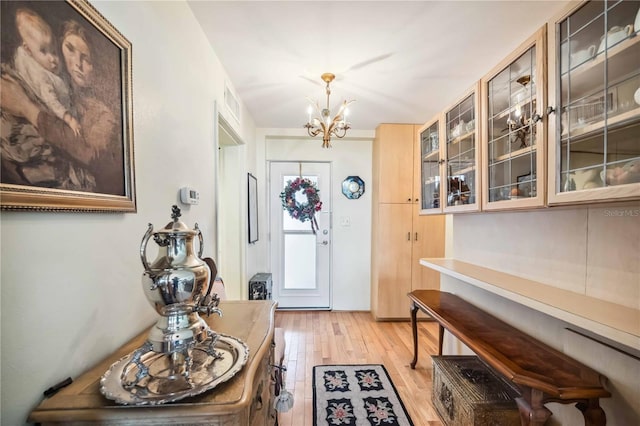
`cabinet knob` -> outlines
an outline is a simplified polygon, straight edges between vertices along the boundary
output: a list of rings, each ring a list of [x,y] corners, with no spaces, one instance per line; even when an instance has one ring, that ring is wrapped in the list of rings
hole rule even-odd
[[[415,202],[418,203],[419,201],[418,197],[417,199],[416,197]]]
[[[411,202],[411,198],[408,198],[407,201],[410,202]]]
[[[548,106],[546,110],[547,115],[550,115],[551,113],[555,113],[556,111],[554,107],[550,106]]]
[[[411,240],[411,236],[410,234],[412,233],[408,232],[407,235],[407,240],[409,241]]]

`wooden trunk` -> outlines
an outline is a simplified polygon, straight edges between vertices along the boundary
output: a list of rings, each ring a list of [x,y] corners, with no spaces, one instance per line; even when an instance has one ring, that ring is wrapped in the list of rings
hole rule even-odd
[[[432,356],[433,364],[433,384],[432,401],[445,426],[517,426],[521,424],[518,410],[515,399],[518,395],[516,388],[495,373],[475,356]]]

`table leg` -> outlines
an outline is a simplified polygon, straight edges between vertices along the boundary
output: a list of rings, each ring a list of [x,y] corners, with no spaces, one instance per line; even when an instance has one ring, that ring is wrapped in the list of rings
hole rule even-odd
[[[596,397],[595,399],[591,399],[585,402],[580,402],[575,405],[582,413],[585,421],[585,426],[606,426],[606,416],[604,411],[599,405],[599,401]]]
[[[415,368],[418,358],[418,350],[417,327],[417,315],[418,307],[415,302],[412,302],[411,309],[411,323],[413,339],[414,352],[414,356],[412,361],[410,365],[412,369],[416,369]]]
[[[522,387],[522,396],[517,398],[516,401],[520,413],[521,423],[522,426],[543,426],[547,420],[551,415],[551,411],[546,408],[543,403],[544,393],[539,390],[526,387]]]
[[[440,324],[439,323],[439,328],[438,355],[441,356],[442,356],[443,351],[443,347],[444,327]]]

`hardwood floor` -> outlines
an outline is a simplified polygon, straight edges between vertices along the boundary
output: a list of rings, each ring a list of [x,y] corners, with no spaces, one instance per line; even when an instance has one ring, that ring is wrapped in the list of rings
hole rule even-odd
[[[286,387],[294,395],[295,403],[290,411],[279,415],[279,425],[284,426],[311,426],[313,422],[312,366],[327,364],[356,364],[369,363],[384,364],[415,425],[420,426],[442,426],[438,416],[431,404],[432,371],[430,355],[437,353],[438,323],[421,321],[418,326],[420,349],[417,367],[413,371],[409,365],[413,357],[413,346],[410,322],[375,322],[369,312],[277,311],[275,317],[276,327],[284,328],[286,345],[285,351]]]

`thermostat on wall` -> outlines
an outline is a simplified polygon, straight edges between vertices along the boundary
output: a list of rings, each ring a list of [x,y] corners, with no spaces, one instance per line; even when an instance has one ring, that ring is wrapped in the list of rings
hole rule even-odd
[[[199,192],[192,188],[186,187],[184,187],[180,189],[180,194],[181,202],[185,204],[198,204],[199,202]]]

